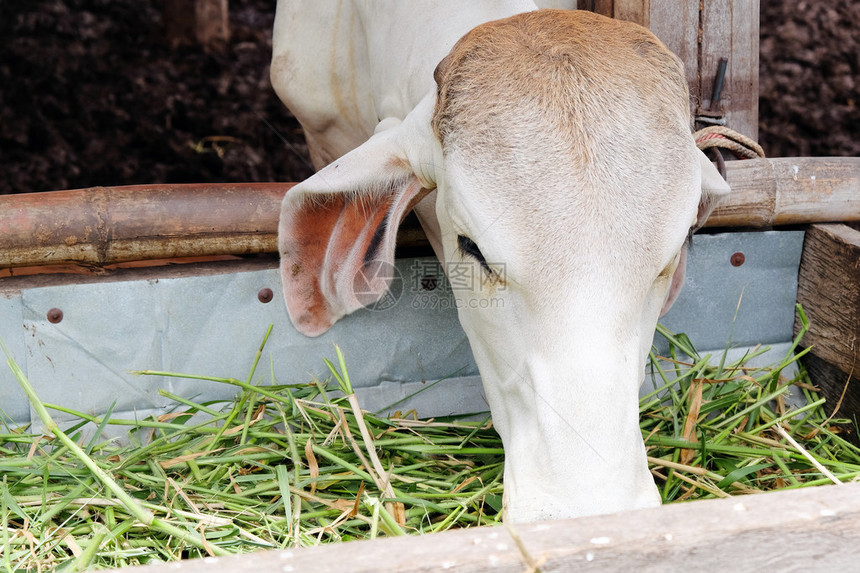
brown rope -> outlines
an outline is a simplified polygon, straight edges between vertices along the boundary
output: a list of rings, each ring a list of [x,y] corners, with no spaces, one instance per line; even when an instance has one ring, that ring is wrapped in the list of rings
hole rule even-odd
[[[751,139],[731,129],[721,126],[710,126],[697,131],[693,135],[699,149],[704,150],[712,148],[723,148],[727,149],[740,159],[764,158],[765,154],[760,145]]]

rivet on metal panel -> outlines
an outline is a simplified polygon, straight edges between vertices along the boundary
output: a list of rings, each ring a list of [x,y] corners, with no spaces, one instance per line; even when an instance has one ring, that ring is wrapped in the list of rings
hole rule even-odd
[[[60,323],[63,319],[63,311],[58,308],[51,308],[46,315],[49,322],[55,324]]]
[[[259,290],[257,297],[260,302],[264,303],[268,303],[272,301],[274,296],[272,289],[266,287]]]
[[[740,252],[736,252],[731,256],[730,261],[733,266],[738,267],[744,264],[745,260],[745,255]]]

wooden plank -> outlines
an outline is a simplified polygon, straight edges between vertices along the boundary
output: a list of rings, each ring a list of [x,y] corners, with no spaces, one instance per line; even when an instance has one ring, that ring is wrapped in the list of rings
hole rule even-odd
[[[732,20],[733,28],[732,35],[733,43],[732,48],[731,73],[727,74],[728,92],[731,114],[727,118],[727,125],[753,139],[758,141],[759,103],[760,14],[760,0],[743,0],[733,2]]]
[[[761,571],[803,571],[810,570],[853,571],[860,556],[860,483],[855,483],[706,501],[692,502],[610,515],[509,527],[485,527],[427,535],[352,542],[317,547],[255,553],[236,557],[211,558],[128,569],[132,573],[202,573],[280,571],[425,573],[447,571],[467,572],[582,571],[655,572],[700,570]]]
[[[851,376],[827,361],[810,352],[802,357],[801,360],[811,380],[819,389],[820,394],[826,399],[825,409],[829,415],[836,419],[848,419],[848,424],[837,424],[844,438],[860,447],[860,436],[858,432],[857,421],[860,417],[860,376]]]
[[[240,255],[277,252],[277,226],[281,199],[292,183],[157,185],[89,189],[0,196],[0,269],[53,265],[75,265],[98,271],[122,262],[195,256]],[[710,227],[766,227],[830,221],[860,221],[860,158],[789,158],[736,161],[727,163],[727,177],[733,191],[705,224]],[[426,238],[415,222],[401,227],[398,236],[398,255],[427,249]]]
[[[691,113],[695,116],[709,110],[721,57],[728,60],[720,102],[712,112],[723,112],[728,126],[752,138],[757,139],[758,128],[759,0],[702,0],[698,2],[677,2],[673,0],[650,0],[648,19],[651,29],[684,63],[687,79],[690,89]]]
[[[163,14],[163,20],[168,43],[173,47],[195,43],[199,43],[206,47],[210,47],[220,42],[228,42],[230,34],[229,21],[228,0],[170,0],[164,3]]]
[[[720,58],[726,58],[728,62],[720,103],[720,107],[725,111],[727,126],[755,140],[758,135],[758,78],[759,56],[759,0],[703,0],[701,17],[702,25],[702,36],[699,60],[700,81],[696,91],[699,95],[701,108],[707,109],[711,107],[711,98]]]
[[[844,225],[813,225],[806,233],[798,278],[798,289],[797,300],[803,307],[810,324],[809,330],[802,342],[806,346],[811,346],[814,354],[841,370],[843,377],[838,389],[840,393],[849,375],[860,377],[860,231]],[[794,327],[796,331],[800,329],[799,319]],[[854,388],[860,398],[860,389]]]
[[[228,0],[195,0],[195,14],[196,22],[195,31],[197,41],[205,46],[211,46],[219,42],[228,42],[230,37],[229,16]]]
[[[811,352],[801,359],[811,379],[821,390],[822,395],[827,399],[827,409],[838,417],[847,418],[853,422],[846,428],[848,439],[860,444],[855,422],[860,415],[860,231],[845,225],[826,225],[812,225],[806,234],[798,277],[797,303],[801,304],[809,321],[809,330],[801,341],[802,346],[811,348]],[[795,332],[799,332],[801,325],[798,317],[795,323]]]
[[[760,0],[700,0],[696,2],[679,2],[675,0],[580,0],[579,8],[615,18],[632,21],[648,27],[683,62],[690,91],[690,108],[693,116],[725,121],[727,126],[755,140],[758,134],[758,89]],[[715,85],[722,57],[727,61],[719,102],[712,105]],[[698,128],[711,123],[698,123]]]
[[[649,5],[652,0],[580,0],[577,4],[578,9],[594,12],[605,16],[627,21],[631,21],[646,27],[649,27],[650,9]]]
[[[677,0],[650,0],[650,8],[649,19],[651,31],[665,44],[667,48],[678,56],[684,64],[686,78],[691,90],[691,114],[699,101],[698,40],[699,32],[699,7],[698,2],[677,2]]]
[[[612,17],[614,12],[614,0],[579,0],[578,5],[578,9],[586,10],[609,17]]]
[[[734,74],[735,63],[732,58],[735,27],[732,18],[732,8],[733,0],[705,0],[702,4],[701,22],[702,34],[699,58],[700,76],[697,91],[700,95],[699,106],[703,109],[709,109],[720,58],[728,59],[730,65],[727,69],[720,107],[728,113],[732,110],[733,94],[729,93],[729,75]],[[732,124],[733,130],[738,128]]]
[[[613,18],[634,22],[645,27],[649,27],[650,21],[650,0],[615,0]]]

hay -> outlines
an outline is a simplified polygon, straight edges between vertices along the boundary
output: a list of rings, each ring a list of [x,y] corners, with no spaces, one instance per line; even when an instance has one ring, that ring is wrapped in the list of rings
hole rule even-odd
[[[395,535],[435,532],[457,527],[497,524],[501,515],[503,448],[488,419],[480,422],[386,418],[362,411],[353,393],[343,355],[337,350],[338,364],[327,363],[332,376],[325,382],[262,385],[255,373],[265,339],[245,380],[149,371],[140,374],[200,379],[238,387],[234,401],[197,403],[177,396],[177,411],[153,419],[131,420],[97,417],[40,402],[22,371],[9,359],[11,367],[51,436],[5,425],[0,438],[0,537],[5,549],[1,564],[5,571],[122,567],[152,562]],[[853,480],[860,474],[860,451],[834,432],[821,400],[802,371],[790,381],[780,374],[795,358],[791,356],[769,368],[747,368],[743,363],[709,366],[708,357],[699,357],[684,336],[664,332],[672,345],[668,361],[653,357],[653,374],[664,383],[641,401],[641,425],[652,469],[665,503]],[[132,445],[123,447],[99,437],[106,426],[127,426]],[[73,414],[79,421],[62,430],[51,420],[50,410]],[[791,411],[783,400],[789,391],[802,393],[809,404]],[[84,440],[83,428],[95,426],[94,438]]]

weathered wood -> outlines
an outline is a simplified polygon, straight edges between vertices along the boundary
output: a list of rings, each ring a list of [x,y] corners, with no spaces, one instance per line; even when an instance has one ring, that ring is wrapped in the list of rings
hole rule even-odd
[[[163,17],[168,44],[174,46],[191,44],[196,42],[208,47],[218,43],[228,41],[230,34],[229,21],[228,0],[169,0],[164,4]]]
[[[627,21],[631,21],[646,27],[649,27],[650,9],[649,5],[652,0],[580,0],[577,4],[578,9],[591,11],[605,16]]]
[[[614,5],[614,12],[613,17],[622,20],[634,22],[645,27],[649,27],[650,21],[650,0],[615,0]]]
[[[759,2],[755,0],[705,0],[702,4],[702,28],[703,32],[700,53],[699,84],[696,90],[699,95],[701,109],[710,109],[714,83],[720,58],[726,58],[728,63],[719,107],[725,111],[727,126],[755,140],[758,135],[758,80],[759,58]]]
[[[579,571],[657,572],[702,570],[709,571],[853,571],[860,556],[860,483],[671,505],[664,507],[566,521],[546,522],[509,528],[487,527],[428,535],[343,543],[320,547],[255,553],[239,557],[213,558],[128,569],[135,573],[203,573],[277,571],[428,573],[446,571],[469,572],[486,571],[520,573],[524,571],[560,572]]]
[[[651,31],[665,44],[667,48],[678,56],[684,64],[687,82],[690,87],[691,113],[695,112],[700,100],[699,95],[699,25],[699,2],[679,2],[675,0],[650,0],[650,11],[649,18]]]
[[[230,34],[228,0],[197,0],[195,8],[196,24],[196,33],[197,41],[206,46],[209,46],[219,42],[227,42],[230,38]]]
[[[847,419],[849,423],[836,425],[842,430],[842,437],[860,447],[860,435],[858,431],[857,421],[860,420],[860,375],[851,376],[825,360],[810,352],[803,356],[801,360],[811,380],[819,389],[820,395],[826,399],[825,411],[835,419]]]
[[[734,161],[727,163],[727,179],[732,189],[728,199],[717,208],[706,224],[711,227],[732,227],[739,226],[762,227],[823,222],[860,221],[860,158],[840,157],[824,158],[786,158]]]
[[[722,117],[728,126],[753,139],[758,136],[759,0],[701,0],[697,2],[679,2],[675,0],[589,0],[581,3],[579,7],[608,16],[635,22],[650,28],[661,41],[683,61],[690,90],[691,111],[695,116],[704,115]],[[719,104],[712,106],[711,101],[720,58],[728,60]]]
[[[90,189],[0,196],[0,269],[47,265],[73,265],[97,269],[127,261],[215,255],[240,255],[277,252],[277,224],[282,196],[293,184],[289,183],[158,185]],[[788,159],[763,159],[728,162],[728,179],[733,191],[706,223],[711,227],[760,227],[834,221],[860,221],[860,158],[792,158]],[[398,235],[398,252],[402,254],[411,248],[426,249],[428,245],[419,227],[402,227]]]
[[[811,354],[833,368],[827,368],[816,359],[808,363],[818,376],[811,379],[822,388],[831,408],[835,408],[844,390],[845,396],[838,415],[850,417],[860,414],[860,231],[845,225],[813,225],[806,234],[799,272],[797,302],[802,305],[809,321],[809,330],[802,341],[803,346],[812,346]],[[799,318],[794,326],[797,332],[800,327]]]
[[[276,240],[278,215],[283,195],[292,184],[230,184],[212,185],[193,184],[116,187],[2,196],[0,200],[0,268],[53,264],[73,264],[97,267],[120,262],[164,258],[231,254],[236,255],[278,251]]]
[[[811,326],[803,342],[808,346],[813,346],[813,352],[847,374],[860,375],[860,232],[847,225],[813,225],[806,234],[798,277],[798,291],[797,300],[803,307]]]
[[[609,17],[613,17],[614,11],[614,0],[579,0],[577,5],[578,9],[586,10]]]

